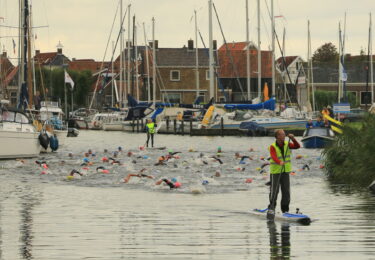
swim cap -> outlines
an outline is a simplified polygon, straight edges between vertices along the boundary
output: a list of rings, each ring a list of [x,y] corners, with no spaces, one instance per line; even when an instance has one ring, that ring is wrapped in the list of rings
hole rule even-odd
[[[174,185],[175,188],[177,188],[181,187],[181,183],[179,182],[175,182]]]
[[[122,151],[122,147],[120,145],[118,148],[119,151]]]
[[[174,184],[175,182],[176,184],[177,180],[176,178],[172,178],[171,180]]]
[[[91,148],[90,150],[89,148],[88,153],[91,154],[92,152]]]
[[[83,161],[83,162],[87,162],[85,163],[89,162],[89,159],[88,158],[84,158]]]
[[[207,185],[209,182],[207,180],[203,180],[202,183],[202,185]]]
[[[174,150],[170,149],[169,148],[168,153],[173,153],[173,151]]]
[[[144,154],[143,159],[148,159],[149,158],[146,154],[145,156]]]

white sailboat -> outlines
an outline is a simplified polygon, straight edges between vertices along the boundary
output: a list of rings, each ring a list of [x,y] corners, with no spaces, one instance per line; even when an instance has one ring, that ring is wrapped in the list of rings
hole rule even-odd
[[[2,100],[0,110],[0,159],[27,158],[35,157],[39,155],[40,151],[40,146],[38,138],[39,134],[36,130],[31,121],[24,113],[19,111],[6,109],[3,105],[8,102]]]

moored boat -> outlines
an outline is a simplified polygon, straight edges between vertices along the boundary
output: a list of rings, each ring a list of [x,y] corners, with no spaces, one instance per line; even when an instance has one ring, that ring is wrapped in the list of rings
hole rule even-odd
[[[303,137],[301,140],[304,148],[323,148],[333,142],[334,138],[334,132],[329,128],[317,127],[313,127],[315,128],[309,128],[304,132]]]

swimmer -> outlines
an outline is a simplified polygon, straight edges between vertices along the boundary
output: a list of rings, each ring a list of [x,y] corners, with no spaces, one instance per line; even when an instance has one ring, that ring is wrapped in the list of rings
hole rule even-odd
[[[211,156],[213,157],[209,157],[213,159],[221,164],[223,164],[222,160],[214,156]]]
[[[158,158],[158,162],[153,165],[155,166],[162,165],[166,165],[166,163],[168,160],[165,156],[161,156]]]
[[[73,153],[69,152],[68,155],[69,158],[73,158]]]
[[[42,161],[36,160],[35,163],[39,165],[39,166],[44,168],[47,169],[48,169],[48,163],[47,165],[46,161]]]
[[[165,179],[162,179],[156,182],[155,185],[159,185],[164,182],[165,183],[171,188],[169,189],[179,188],[181,187],[181,183],[176,181],[174,182],[164,178]]]
[[[310,168],[308,164],[304,164],[306,165],[303,165],[302,170],[310,170]]]
[[[110,160],[111,160],[111,164],[113,165],[114,164],[121,165],[121,162],[111,157],[107,158]]]
[[[84,175],[75,169],[73,169],[70,173],[69,175],[68,178],[69,176],[74,177],[74,175],[79,174],[77,175],[82,176]]]
[[[133,153],[129,151],[127,154],[128,157],[130,157],[134,154]]]
[[[221,175],[220,171],[216,171],[214,175],[211,176],[211,178],[216,177],[220,177]]]
[[[141,178],[146,177],[144,178],[154,179],[154,177],[149,175],[148,175],[142,173],[147,169],[145,168],[141,170],[140,173],[136,174],[128,174],[126,178],[124,178],[124,183],[128,183],[131,177],[137,177]]]
[[[104,168],[106,167],[100,166],[96,168],[96,171],[100,173],[108,174],[109,172],[110,171]]]

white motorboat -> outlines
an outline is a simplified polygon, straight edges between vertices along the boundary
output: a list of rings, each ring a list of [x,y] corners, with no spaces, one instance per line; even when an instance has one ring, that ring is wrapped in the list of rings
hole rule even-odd
[[[122,131],[123,129],[123,121],[126,119],[127,115],[127,111],[122,111],[124,112],[114,112],[113,115],[103,119],[102,128],[105,131]]]
[[[38,138],[39,134],[36,130],[31,121],[23,112],[18,111],[14,110],[0,109],[0,159],[26,158],[37,157],[40,152],[40,146]]]

